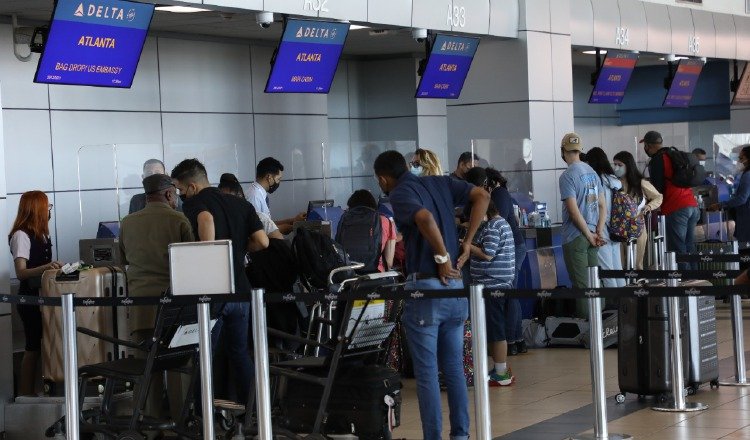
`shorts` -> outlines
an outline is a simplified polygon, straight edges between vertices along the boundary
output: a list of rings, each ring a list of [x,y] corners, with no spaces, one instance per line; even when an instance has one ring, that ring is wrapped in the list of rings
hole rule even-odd
[[[501,342],[506,340],[506,314],[505,312],[507,300],[506,298],[490,298],[485,301],[486,324],[487,338],[488,342]]]
[[[22,321],[25,335],[25,351],[41,351],[42,329],[42,315],[38,306],[22,305],[18,305],[17,310]]]

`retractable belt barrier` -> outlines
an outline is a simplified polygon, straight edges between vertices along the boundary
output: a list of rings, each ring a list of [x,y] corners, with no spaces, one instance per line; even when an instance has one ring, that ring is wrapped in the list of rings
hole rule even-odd
[[[436,290],[407,290],[401,285],[384,286],[368,293],[347,292],[339,293],[314,292],[310,293],[267,293],[260,289],[253,290],[251,295],[236,295],[159,297],[80,298],[66,293],[60,298],[17,295],[0,295],[0,303],[7,303],[48,307],[63,307],[63,328],[66,386],[66,417],[68,421],[78,420],[77,368],[75,313],[75,307],[121,307],[171,305],[200,306],[230,302],[251,302],[254,326],[253,333],[256,364],[256,395],[258,399],[258,422],[262,440],[271,440],[270,381],[265,339],[265,304],[272,303],[349,301],[353,300],[412,299],[416,300],[461,297],[470,297],[472,314],[478,319],[475,330],[475,365],[487,365],[487,349],[478,342],[484,341],[484,300],[496,298],[521,298],[588,299],[592,310],[599,310],[601,298],[714,296],[750,294],[750,286],[676,286],[676,279],[727,279],[738,275],[739,271],[599,271],[595,268],[590,268],[590,288],[522,289],[492,289],[477,285],[464,289]],[[606,427],[606,406],[604,402],[602,345],[600,341],[591,346],[592,379],[594,383],[595,427],[597,439],[614,439],[630,438],[626,435],[608,433]],[[477,437],[484,440],[491,439],[491,430],[488,410],[489,406],[487,368],[477,368],[475,374],[477,425]],[[620,288],[599,288],[600,278],[644,278],[667,279],[669,287],[631,286]],[[68,439],[79,440],[78,424],[67,422]],[[592,329],[601,328],[601,315],[591,312]],[[723,261],[738,261],[738,255],[720,255]],[[208,354],[201,350],[202,363],[210,362]],[[744,375],[738,375],[738,383],[745,384]],[[206,325],[202,331],[204,339],[209,331]]]
[[[483,293],[484,298],[528,298],[583,299],[591,297],[614,298],[641,297],[703,296],[708,295],[720,296],[730,294],[750,294],[750,286],[680,286],[676,287],[627,286],[619,288],[592,288],[586,289],[574,288],[536,289],[498,289],[484,288]],[[385,287],[369,294],[345,293],[281,293],[265,292],[264,303],[284,303],[303,302],[308,303],[359,300],[384,300],[429,299],[469,297],[469,289],[427,290],[411,290]],[[253,302],[251,297],[243,295],[220,295],[212,296],[92,298],[74,298],[73,303],[75,307],[137,307],[141,306],[214,304],[234,302]],[[731,278],[736,271],[726,271],[727,276],[709,271],[636,271],[602,271],[602,278],[637,278],[661,279],[722,279]],[[63,298],[55,298],[20,295],[2,295],[0,299],[0,303],[52,307],[62,307]]]
[[[685,255],[678,255],[676,258],[678,263],[750,263],[750,255],[726,254],[687,254]]]

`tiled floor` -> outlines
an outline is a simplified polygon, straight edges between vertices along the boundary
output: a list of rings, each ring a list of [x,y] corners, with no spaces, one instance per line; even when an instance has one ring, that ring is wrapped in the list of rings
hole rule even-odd
[[[589,355],[588,350],[569,348],[531,349],[528,354],[509,358],[517,381],[512,387],[490,389],[492,436],[504,440],[551,440],[564,439],[581,432],[591,432],[593,417]],[[640,440],[705,439],[750,439],[750,388],[723,387],[712,391],[705,384],[695,396],[688,397],[688,401],[699,401],[710,405],[708,410],[696,413],[662,413],[651,410],[652,401],[638,402],[635,396],[629,396],[624,405],[615,404],[614,395],[618,393],[617,374],[617,349],[607,349],[605,353],[605,369],[608,404],[609,431],[615,433],[627,433]],[[422,438],[414,382],[407,379],[403,392],[402,424],[394,433],[394,438],[415,439]],[[719,303],[717,311],[721,379],[734,377],[733,343],[728,307]],[[750,349],[750,304],[745,301],[745,327],[746,349]],[[472,417],[472,437],[475,433],[473,395],[470,389],[470,410]],[[446,410],[444,414],[443,438],[447,438],[449,430]],[[446,397],[443,393],[443,407],[447,408]]]

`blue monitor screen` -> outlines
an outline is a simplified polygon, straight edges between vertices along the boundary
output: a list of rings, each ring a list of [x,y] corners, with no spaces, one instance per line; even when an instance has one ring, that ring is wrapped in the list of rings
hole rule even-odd
[[[686,59],[679,62],[675,75],[672,81],[671,86],[664,101],[663,106],[668,107],[680,107],[687,108],[692,100],[695,89],[705,63],[701,60],[691,59]]]
[[[131,88],[136,70],[154,11],[154,5],[120,0],[58,0],[53,16],[48,37],[35,76],[35,82],[40,83],[96,86],[122,88]]]
[[[589,103],[606,104],[620,104],[624,98],[625,92],[638,59],[638,54],[630,52],[621,52],[611,51],[607,55],[603,63],[594,88],[590,97]]]
[[[348,23],[341,23],[307,20],[289,19],[287,23],[265,89],[265,93],[318,93],[325,94],[329,92],[350,26]]]
[[[416,94],[416,98],[434,98],[455,99],[459,97],[470,68],[480,40],[475,38],[438,34],[436,38]]]

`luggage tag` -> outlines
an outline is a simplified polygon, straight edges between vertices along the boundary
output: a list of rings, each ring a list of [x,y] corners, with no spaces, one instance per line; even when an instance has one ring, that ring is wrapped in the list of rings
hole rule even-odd
[[[388,407],[388,426],[389,432],[393,432],[396,424],[394,407],[396,402],[392,396],[388,394],[384,396],[384,402]]]

